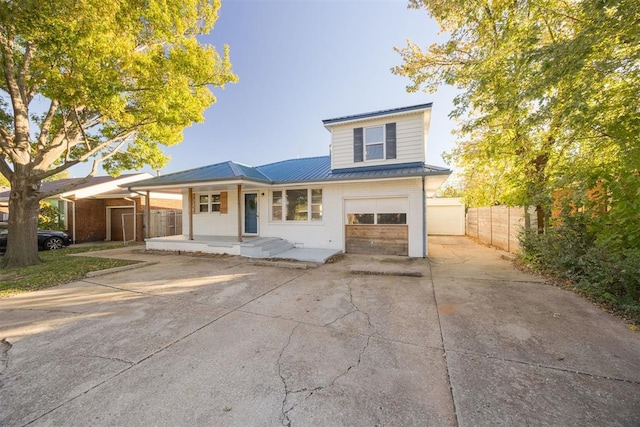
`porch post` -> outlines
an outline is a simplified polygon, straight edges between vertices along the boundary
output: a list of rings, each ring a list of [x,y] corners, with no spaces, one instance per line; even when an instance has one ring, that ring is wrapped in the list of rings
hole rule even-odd
[[[238,184],[237,187],[237,237],[239,242],[243,241],[242,240],[242,227],[241,206],[241,205],[242,184]]]
[[[189,240],[193,240],[193,204],[194,206],[193,197],[193,188],[188,188],[188,205],[189,227],[189,237],[188,235]]]

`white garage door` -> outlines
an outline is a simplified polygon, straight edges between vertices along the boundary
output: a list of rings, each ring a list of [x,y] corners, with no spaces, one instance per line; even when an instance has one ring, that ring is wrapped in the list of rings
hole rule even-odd
[[[465,207],[459,199],[427,199],[427,233],[430,235],[465,235]]]

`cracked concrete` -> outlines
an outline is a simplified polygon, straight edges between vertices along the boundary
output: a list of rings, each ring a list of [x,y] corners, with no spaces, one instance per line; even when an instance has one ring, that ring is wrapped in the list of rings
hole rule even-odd
[[[519,272],[501,257],[501,253],[460,238],[430,238],[431,260],[347,255],[342,261],[307,270],[255,265],[237,257],[212,258],[138,253],[126,248],[103,252],[101,256],[121,256],[149,262],[142,268],[109,274],[0,301],[0,392],[0,425],[192,425],[263,426],[286,425],[360,426],[405,425],[469,426],[484,425],[640,425],[640,338],[617,320],[566,291],[544,285],[542,279]],[[350,274],[350,266],[383,265],[389,272],[404,268],[421,273],[421,277]]]
[[[0,374],[8,367],[9,361],[9,357],[8,353],[12,346],[7,340],[3,338],[0,342]]]

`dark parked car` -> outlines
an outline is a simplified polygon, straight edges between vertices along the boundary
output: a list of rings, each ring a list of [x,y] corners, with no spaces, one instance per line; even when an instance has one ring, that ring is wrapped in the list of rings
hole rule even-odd
[[[38,230],[37,235],[39,250],[49,250],[60,249],[71,244],[71,240],[68,234],[60,231],[50,230]],[[4,252],[6,250],[7,242],[7,230],[2,230],[0,233],[0,252]]]

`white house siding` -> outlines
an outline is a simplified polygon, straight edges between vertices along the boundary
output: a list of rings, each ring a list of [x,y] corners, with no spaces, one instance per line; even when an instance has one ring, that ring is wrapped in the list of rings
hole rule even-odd
[[[193,216],[193,231],[194,235],[214,236],[222,236],[237,235],[237,228],[238,212],[237,205],[237,188],[234,184],[233,186],[215,188],[211,193],[218,193],[226,190],[228,197],[228,213],[224,214],[218,213],[199,213],[194,211]],[[189,225],[189,203],[188,190],[183,193],[183,235],[188,235]],[[193,193],[196,200],[199,193],[205,193],[210,190],[193,189]]]
[[[422,112],[382,118],[378,118],[333,126],[332,131],[332,143],[331,147],[332,169],[375,166],[390,164],[397,164],[415,162],[424,162],[426,157],[426,146],[430,115],[430,110]],[[370,161],[354,162],[353,143],[353,129],[359,127],[380,126],[391,122],[396,122],[396,159],[385,159]]]
[[[407,217],[407,223],[409,227],[409,241],[408,256],[413,257],[423,257],[422,193],[421,178],[372,182],[344,183],[340,184],[326,183],[319,185],[288,186],[283,188],[323,188],[323,220],[318,222],[309,221],[301,222],[275,222],[269,221],[269,191],[263,190],[266,196],[260,196],[259,208],[260,212],[260,235],[264,237],[280,237],[302,247],[323,248],[344,250],[344,233],[346,221],[345,200],[365,199],[381,199],[388,198],[401,201],[403,206],[408,206]]]

